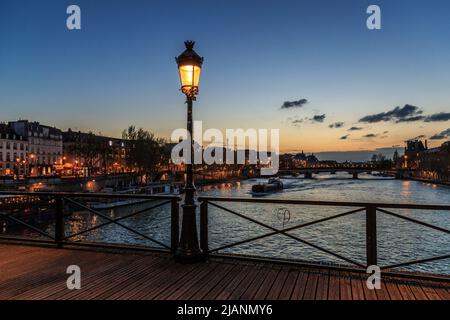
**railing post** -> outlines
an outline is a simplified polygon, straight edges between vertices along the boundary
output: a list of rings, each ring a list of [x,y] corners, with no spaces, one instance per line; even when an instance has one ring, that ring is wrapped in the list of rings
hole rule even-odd
[[[58,194],[55,198],[55,206],[56,210],[55,219],[55,241],[58,247],[62,247],[62,245],[63,239],[65,235],[64,224],[64,208],[63,197],[59,195]]]
[[[377,226],[376,211],[377,211],[375,206],[367,206],[366,209],[366,248],[367,266],[373,265],[377,265]]]
[[[178,199],[172,199],[171,202],[171,249],[172,253],[175,253],[178,247],[179,243],[179,206]]]
[[[205,200],[201,202],[200,209],[200,247],[203,252],[204,256],[208,255],[209,248],[208,239],[208,202]]]

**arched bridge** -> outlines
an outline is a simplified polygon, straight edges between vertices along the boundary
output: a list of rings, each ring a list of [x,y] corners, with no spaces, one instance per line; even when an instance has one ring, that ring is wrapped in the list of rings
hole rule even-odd
[[[281,169],[278,171],[278,175],[304,175],[304,179],[311,179],[314,174],[326,173],[335,174],[338,172],[346,172],[351,175],[352,175],[353,179],[358,179],[358,175],[362,173],[372,174],[373,171],[380,172],[386,172],[392,168],[386,168],[386,167],[366,165],[354,166],[347,166],[343,165],[341,166],[337,165],[339,166],[319,167],[296,168],[288,169]],[[390,176],[389,173],[385,175]]]

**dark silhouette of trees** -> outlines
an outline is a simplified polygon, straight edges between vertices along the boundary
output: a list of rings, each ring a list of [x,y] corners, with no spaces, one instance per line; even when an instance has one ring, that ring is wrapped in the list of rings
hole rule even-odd
[[[141,128],[138,129],[134,126],[130,126],[122,132],[122,138],[127,141],[127,148],[128,150],[126,159],[127,163],[130,167],[133,167],[142,178],[142,182],[148,182],[153,180],[159,172],[159,166],[166,160],[167,156],[165,149],[165,140],[154,136],[154,134]]]
[[[108,160],[111,156],[109,149],[108,144],[104,137],[98,136],[91,132],[79,136],[79,140],[70,142],[67,146],[69,153],[73,154],[80,158],[84,160],[84,165],[88,170],[88,176],[92,175],[101,167],[105,168]]]
[[[371,158],[371,163],[377,167],[377,168],[384,169],[391,169],[393,166],[393,161],[389,159],[388,159],[382,154],[373,154]]]

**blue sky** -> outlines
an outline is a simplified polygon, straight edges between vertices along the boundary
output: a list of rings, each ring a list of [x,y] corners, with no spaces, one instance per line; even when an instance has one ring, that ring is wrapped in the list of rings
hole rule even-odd
[[[426,115],[450,111],[450,2],[445,0],[423,1],[402,0],[386,1],[347,0],[343,1],[256,1],[252,0],[202,1],[75,0],[13,1],[0,0],[0,121],[27,118],[66,129],[71,128],[117,136],[130,124],[146,128],[161,136],[168,137],[173,129],[185,126],[185,112],[174,57],[183,50],[183,40],[195,39],[197,52],[205,58],[198,101],[195,105],[194,118],[204,120],[204,128],[281,128],[281,150],[330,151],[364,150],[401,145],[404,140],[420,135],[430,137],[450,127],[449,121],[397,123],[393,120],[374,123],[359,123],[362,117],[392,110],[395,106],[415,105]],[[380,5],[382,12],[382,30],[370,31],[366,28],[366,8],[371,4]],[[80,5],[82,30],[70,31],[66,28],[66,7],[71,4]],[[307,99],[308,103],[300,108],[281,109],[282,102]],[[308,121],[314,116],[326,114],[324,122]],[[328,128],[333,122],[345,122],[341,128]],[[357,133],[347,131],[352,126],[363,127]],[[435,145],[442,143],[443,139],[430,141]]]

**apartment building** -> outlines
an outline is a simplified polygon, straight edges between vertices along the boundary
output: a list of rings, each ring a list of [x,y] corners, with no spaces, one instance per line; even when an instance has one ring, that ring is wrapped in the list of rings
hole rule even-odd
[[[49,175],[56,174],[56,166],[61,165],[62,161],[63,144],[62,139],[62,133],[60,129],[40,124],[39,122],[31,122],[27,120],[20,120],[7,123],[9,127],[15,134],[22,136],[28,143],[28,151],[29,173],[32,176]]]
[[[25,137],[17,134],[5,124],[0,124],[0,176],[14,176],[18,177],[26,175],[29,173],[29,164],[27,160],[28,148],[28,142]]]

